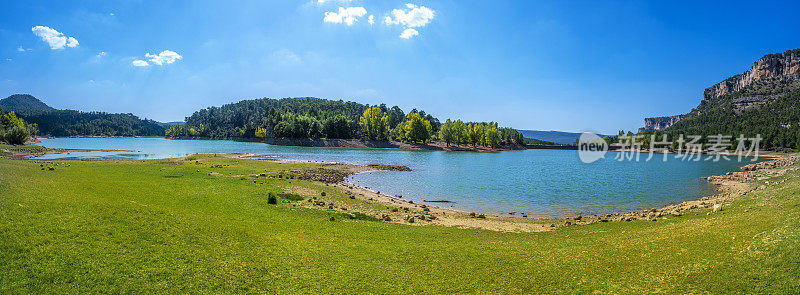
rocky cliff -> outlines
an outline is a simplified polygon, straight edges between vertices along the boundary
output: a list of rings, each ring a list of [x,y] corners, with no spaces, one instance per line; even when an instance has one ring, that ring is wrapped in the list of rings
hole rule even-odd
[[[749,70],[741,74],[730,77],[719,83],[705,89],[700,105],[687,114],[665,117],[645,118],[645,126],[638,131],[665,130],[681,120],[699,115],[703,112],[703,105],[710,104],[719,97],[736,93],[730,100],[730,105],[734,113],[738,114],[751,109],[757,109],[784,96],[794,90],[800,89],[800,48],[779,53],[765,55],[753,64]]]
[[[640,132],[646,131],[650,131],[654,130],[661,131],[666,129],[679,121],[685,117],[685,115],[676,115],[674,116],[646,118],[645,119],[645,126],[639,129]]]
[[[706,89],[703,95],[703,100],[710,100],[721,96],[727,94],[742,90],[761,92],[761,91],[770,90],[770,84],[776,84],[782,81],[797,80],[800,75],[800,49],[794,49],[783,53],[769,54],[764,56],[754,63],[754,65],[749,70],[742,74],[736,75]]]

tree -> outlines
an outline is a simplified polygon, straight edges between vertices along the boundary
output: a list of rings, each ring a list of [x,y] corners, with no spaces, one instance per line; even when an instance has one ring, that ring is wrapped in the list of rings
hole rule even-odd
[[[446,145],[449,146],[453,142],[457,141],[457,136],[456,132],[457,132],[454,128],[454,124],[452,123],[450,119],[447,119],[445,123],[440,127],[440,132],[439,130],[440,138],[441,140],[445,141]]]
[[[501,138],[501,133],[497,128],[496,124],[491,124],[486,128],[485,137],[485,143],[488,145],[492,147],[496,147],[500,142]]]
[[[422,141],[420,142],[425,143],[430,139],[432,131],[431,125],[429,121],[424,119],[419,113],[410,113],[407,117],[406,121],[403,125],[404,136],[404,140],[417,143],[415,142]]]
[[[396,128],[404,119],[405,117],[405,113],[397,106],[393,106],[388,112],[389,128],[392,129]]]
[[[359,118],[359,124],[361,128],[362,136],[367,139],[378,140],[388,140],[388,119],[386,114],[378,107],[371,107],[364,111],[363,115]]]
[[[265,128],[259,127],[258,127],[255,132],[255,137],[259,138],[263,138],[262,139],[266,137],[267,131]]]

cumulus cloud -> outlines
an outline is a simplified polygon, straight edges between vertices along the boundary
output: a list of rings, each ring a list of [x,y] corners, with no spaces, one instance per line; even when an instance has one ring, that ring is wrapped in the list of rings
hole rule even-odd
[[[158,54],[153,54],[147,53],[146,56],[152,63],[161,66],[161,65],[174,63],[174,62],[183,58],[178,53],[169,50],[165,50]]]
[[[416,30],[411,28],[406,28],[400,35],[400,37],[404,39],[409,39],[413,37],[418,35],[420,33]]]
[[[32,27],[32,31],[35,35],[39,37],[49,45],[51,49],[55,50],[59,49],[63,49],[67,47],[73,48],[78,46],[79,42],[73,37],[69,37],[60,32],[56,31],[56,30],[46,26],[36,26]]]
[[[384,23],[387,25],[399,25],[405,28],[399,36],[404,39],[409,39],[420,34],[415,28],[425,27],[435,16],[435,11],[432,10],[424,6],[418,6],[410,3],[405,5],[407,9],[393,9],[390,16],[385,16]]]
[[[395,9],[391,11],[392,16],[386,16],[385,21],[386,25],[397,24],[410,28],[421,27],[426,25],[434,18],[435,12],[432,10],[424,6],[418,6],[409,3],[405,6],[409,9],[403,10],[399,9]]]
[[[107,55],[106,52],[102,51],[100,52],[96,55],[97,58],[101,58],[106,56]]]
[[[182,59],[182,56],[175,52],[170,50],[164,50],[158,54],[154,54],[146,53],[145,57],[148,61],[143,60],[139,59],[132,62],[133,66],[142,67],[151,65],[150,63],[160,66],[173,63],[178,60]]]
[[[338,12],[325,12],[323,21],[330,23],[344,23],[349,26],[353,25],[361,17],[367,14],[366,8],[360,7],[339,7]]]
[[[26,52],[27,50],[21,46],[20,45],[17,49],[18,52]]]
[[[370,15],[368,18],[368,22],[371,26],[372,25],[375,23],[374,16],[375,15]]]

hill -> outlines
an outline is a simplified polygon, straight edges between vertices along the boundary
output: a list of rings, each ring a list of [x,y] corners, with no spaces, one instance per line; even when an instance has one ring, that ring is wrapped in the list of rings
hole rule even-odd
[[[761,147],[770,149],[791,148],[800,148],[800,48],[781,53],[769,54],[759,59],[748,71],[731,77],[706,89],[703,94],[703,98],[698,106],[666,129],[667,133],[672,135],[683,134],[709,135],[724,134],[737,137],[740,133],[750,137],[760,134],[764,139],[761,143]]]
[[[142,119],[132,114],[117,114],[101,112],[85,112],[73,110],[56,110],[33,96],[26,94],[14,94],[0,101],[0,104],[4,110],[13,110],[17,116],[30,123],[36,124],[38,128],[38,134],[42,136],[54,136],[58,137],[73,136],[164,136],[165,128],[155,121]]]
[[[7,111],[18,111],[23,109],[30,110],[34,110],[49,111],[56,110],[41,101],[33,96],[28,94],[15,94],[1,100],[0,101],[0,107]]]
[[[557,131],[549,131],[527,130],[519,130],[523,135],[526,138],[534,139],[544,141],[550,142],[558,144],[574,144],[577,139],[579,138],[582,133],[567,132]],[[607,135],[601,135],[597,134],[601,137],[605,137]]]

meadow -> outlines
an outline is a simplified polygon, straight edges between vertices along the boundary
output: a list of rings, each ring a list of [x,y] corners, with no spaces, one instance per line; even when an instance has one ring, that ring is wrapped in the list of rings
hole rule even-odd
[[[800,172],[791,172],[772,180],[787,180],[752,192],[726,205],[721,212],[700,209],[654,221],[607,222],[561,227],[545,232],[510,232],[377,221],[373,218],[350,218],[338,211],[299,205],[326,191],[326,198],[354,211],[381,208],[385,205],[350,199],[343,190],[316,181],[258,177],[262,173],[319,168],[317,164],[281,163],[205,155],[177,159],[106,161],[61,160],[50,163],[37,163],[32,160],[0,159],[0,293],[297,293],[643,293],[800,293]],[[279,195],[277,204],[268,204],[269,192],[301,195],[305,200]]]

